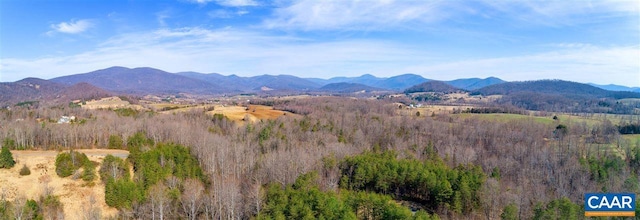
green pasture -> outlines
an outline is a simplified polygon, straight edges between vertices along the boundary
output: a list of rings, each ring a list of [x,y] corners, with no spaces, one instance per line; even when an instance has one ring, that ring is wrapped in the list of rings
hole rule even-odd
[[[455,114],[454,116],[460,119],[471,119],[473,118],[481,120],[492,121],[504,123],[512,121],[531,121],[537,123],[552,125],[557,123],[564,124],[585,124],[590,127],[592,127],[600,124],[607,120],[611,122],[614,125],[618,125],[628,121],[636,121],[640,120],[640,116],[636,115],[623,115],[603,114],[581,115],[559,114],[554,115],[558,117],[557,121],[553,119],[553,115],[549,116],[520,115],[521,114],[503,114],[499,113],[495,114],[478,114],[465,113],[461,114]]]

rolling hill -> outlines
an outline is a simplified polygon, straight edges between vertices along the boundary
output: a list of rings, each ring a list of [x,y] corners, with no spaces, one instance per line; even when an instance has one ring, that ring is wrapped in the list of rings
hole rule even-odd
[[[621,114],[632,114],[636,111],[634,105],[628,105],[622,104],[617,100],[627,98],[640,98],[640,93],[619,91],[610,91],[585,84],[559,80],[542,80],[538,81],[516,82],[505,83],[489,86],[473,91],[472,94],[491,95],[503,95],[497,102],[508,104],[528,110],[559,112],[583,112],[598,113]]]
[[[324,92],[337,93],[351,93],[364,91],[365,92],[380,91],[384,91],[384,89],[378,88],[356,83],[350,83],[343,82],[339,83],[334,83],[328,84],[324,86],[317,90]]]
[[[11,105],[23,102],[35,101],[47,103],[53,103],[66,102],[79,99],[84,100],[107,97],[113,95],[113,93],[107,91],[86,83],[80,83],[70,86],[41,79],[35,78],[26,78],[19,81],[8,83],[0,83],[0,104],[7,105]]]
[[[14,104],[19,102],[30,101],[42,100],[50,97],[54,94],[58,92],[66,86],[64,85],[37,78],[27,78],[14,82],[0,83],[0,103],[12,103]]]
[[[507,82],[495,77],[489,77],[484,79],[476,78],[460,79],[449,81],[443,81],[446,83],[452,86],[463,89],[468,90],[472,90],[479,89],[484,87],[502,83]]]
[[[509,95],[526,92],[529,93],[534,93],[556,95],[561,95],[569,97],[601,98],[613,98],[617,99],[626,98],[640,98],[640,93],[617,91],[610,91],[585,84],[560,80],[541,80],[537,81],[513,82],[502,83],[485,87],[474,91],[476,93],[484,95]]]
[[[106,97],[114,96],[114,93],[105,90],[84,82],[82,82],[71,86],[63,88],[55,94],[56,98],[62,101],[83,100],[99,99]]]
[[[462,91],[462,89],[458,88],[457,88],[446,83],[441,81],[429,81],[410,87],[403,92],[407,93],[428,92],[450,93],[455,92]]]

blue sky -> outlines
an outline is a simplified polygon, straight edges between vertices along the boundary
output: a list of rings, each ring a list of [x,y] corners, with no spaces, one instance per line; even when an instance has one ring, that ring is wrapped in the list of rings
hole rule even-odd
[[[357,76],[371,74],[381,77],[412,73],[439,80],[493,76],[508,80],[562,79],[571,81],[640,86],[640,4],[636,1],[479,1],[319,0],[285,0],[263,1],[259,0],[85,1],[9,0],[0,2],[0,81],[14,81],[27,77],[51,78],[63,75],[82,73],[114,66],[157,68],[171,72],[192,71],[244,76],[285,74],[307,77]]]

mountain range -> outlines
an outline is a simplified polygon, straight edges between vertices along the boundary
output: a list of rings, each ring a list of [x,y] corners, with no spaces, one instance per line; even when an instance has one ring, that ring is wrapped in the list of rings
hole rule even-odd
[[[321,85],[325,85],[333,83],[347,83],[358,84],[395,91],[401,91],[405,89],[414,85],[429,81],[429,79],[424,78],[421,76],[414,74],[404,74],[387,78],[379,78],[369,74],[367,74],[357,77],[336,77],[328,79],[310,78],[306,79]]]
[[[223,91],[220,87],[211,85],[211,84],[203,81],[166,72],[161,70],[146,67],[130,69],[123,67],[112,67],[105,69],[99,70],[87,73],[64,76],[51,79],[49,81],[67,85],[71,85],[83,82],[111,91],[118,92],[135,94],[154,93],[176,93],[180,92],[199,93],[218,93]]]
[[[404,74],[386,78],[378,77],[368,74],[356,77],[336,77],[328,79],[310,78],[304,78],[288,75],[262,75],[250,77],[242,77],[234,75],[225,76],[217,73],[209,73],[187,72],[171,73],[147,67],[138,68],[113,67],[96,71],[54,78],[51,81],[69,85],[81,82],[85,82],[110,91],[134,93],[141,92],[163,92],[168,93],[181,92],[204,93],[226,93],[259,91],[265,88],[273,90],[314,91],[333,83],[349,83],[354,86],[365,86],[392,91],[401,91],[409,87],[431,80],[415,74]],[[506,82],[494,77],[484,79],[474,78],[449,81],[443,82],[462,89],[471,90],[486,86]]]
[[[50,81],[68,85],[85,82],[110,91],[130,93],[169,93],[184,92],[206,94],[253,92],[264,90],[305,91],[323,91],[322,87],[335,83],[349,83],[340,85],[358,87],[367,86],[369,90],[375,88],[388,91],[402,91],[407,88],[431,80],[415,74],[406,74],[385,78],[378,77],[368,74],[357,77],[336,77],[328,79],[310,78],[304,78],[288,75],[262,75],[250,77],[242,77],[234,75],[227,76],[216,73],[183,72],[173,73],[146,67],[138,68],[113,67],[86,73],[64,76],[50,79]],[[471,90],[486,86],[506,82],[494,77],[484,79],[474,78],[449,81],[443,82],[462,89]]]
[[[628,93],[611,93],[607,90],[597,88],[593,86],[613,90],[635,91],[640,92],[640,88],[632,88],[613,85],[600,86],[596,84],[592,86],[578,83],[569,85],[564,81],[533,81],[542,83],[522,82],[509,83],[496,77],[459,79],[448,81],[436,81],[414,74],[406,74],[390,77],[378,77],[368,74],[356,77],[336,77],[328,79],[312,78],[304,78],[288,75],[262,75],[250,77],[244,77],[233,75],[226,76],[216,73],[181,72],[177,73],[170,73],[162,70],[146,67],[136,68],[113,67],[90,72],[59,77],[48,80],[29,78],[14,82],[0,83],[0,102],[12,102],[28,100],[51,99],[74,99],[104,96],[110,94],[132,94],[136,95],[151,94],[161,95],[166,94],[188,93],[197,94],[230,94],[272,92],[286,93],[290,92],[297,93],[303,92],[322,93],[385,92],[401,92],[413,86],[428,83],[414,89],[422,90],[437,89],[451,91],[465,90],[481,94],[506,94],[514,90],[525,91],[537,88],[536,92],[546,92],[545,89],[562,93],[575,94],[576,90],[566,90],[567,86],[588,94],[592,93],[599,97],[620,97],[629,96]]]
[[[327,84],[320,88],[319,87],[319,91],[333,93],[347,93],[364,92],[381,91],[385,91],[385,89],[378,88],[369,86],[363,84],[353,83],[343,82],[339,82],[337,83],[333,83]]]

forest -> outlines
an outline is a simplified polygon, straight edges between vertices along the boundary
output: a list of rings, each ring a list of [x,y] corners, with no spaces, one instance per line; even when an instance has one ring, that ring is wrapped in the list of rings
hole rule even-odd
[[[390,100],[357,99],[346,97],[307,97],[283,101],[268,98],[261,102],[291,113],[274,120],[251,122],[232,121],[222,115],[208,115],[199,110],[167,114],[129,109],[88,110],[66,105],[39,108],[19,107],[0,110],[0,135],[4,148],[12,150],[60,150],[56,163],[56,175],[70,175],[81,168],[81,176],[104,186],[107,205],[118,209],[118,215],[98,217],[118,219],[583,219],[582,206],[585,192],[640,192],[640,138],[636,136],[640,122],[638,115],[591,114],[587,115],[513,115],[496,110],[420,115],[398,106]],[[58,205],[54,194],[39,198],[27,198],[23,210],[29,209],[33,215],[22,219],[53,219]],[[93,163],[74,150],[85,148],[124,149],[130,152],[126,160],[108,155],[101,164]],[[15,201],[0,200],[0,218],[16,218]],[[69,124],[60,124],[50,121],[62,115],[75,115],[78,119]],[[497,121],[487,116],[507,117]]]

